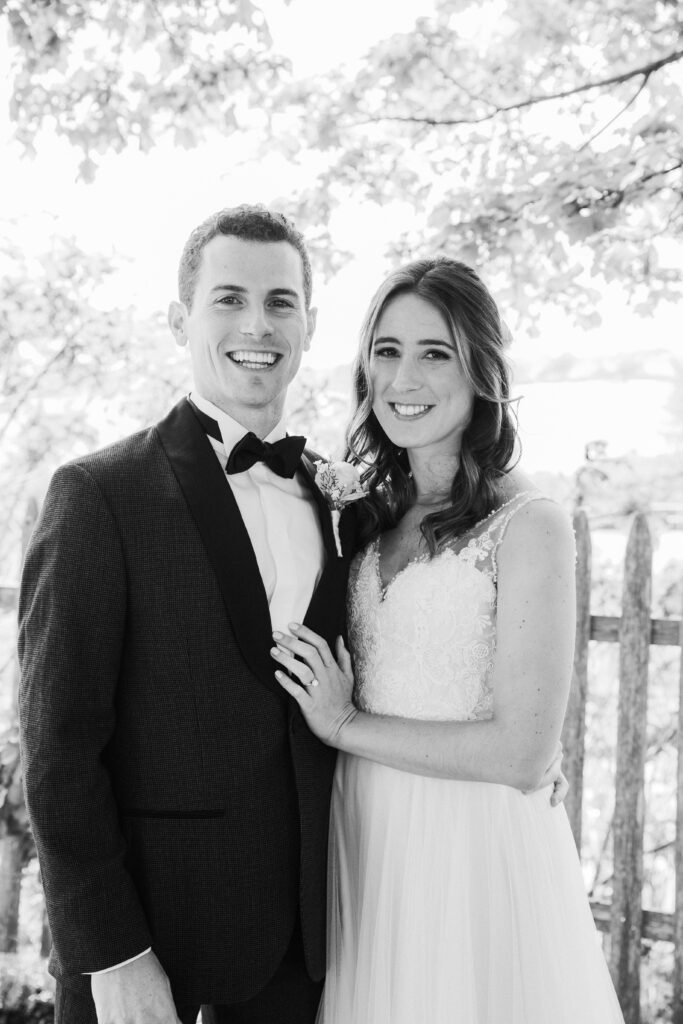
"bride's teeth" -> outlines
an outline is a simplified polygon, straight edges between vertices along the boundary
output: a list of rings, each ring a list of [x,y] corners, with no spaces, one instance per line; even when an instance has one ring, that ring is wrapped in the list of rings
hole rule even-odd
[[[276,354],[271,352],[255,352],[244,350],[241,350],[230,353],[232,360],[239,363],[243,363],[265,365],[272,365],[276,360]]]
[[[426,405],[400,405],[395,402],[394,407],[398,415],[407,416],[412,416],[417,415],[427,410],[430,406]]]

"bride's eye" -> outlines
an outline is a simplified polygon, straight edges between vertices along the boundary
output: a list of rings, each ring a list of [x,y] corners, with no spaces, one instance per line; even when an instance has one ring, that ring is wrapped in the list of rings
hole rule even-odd
[[[440,349],[429,349],[425,354],[425,358],[430,358],[430,361],[449,360],[451,357],[447,351]]]
[[[384,346],[380,348],[374,348],[372,353],[373,357],[382,358],[389,358],[395,356],[397,353],[397,349],[393,346]]]

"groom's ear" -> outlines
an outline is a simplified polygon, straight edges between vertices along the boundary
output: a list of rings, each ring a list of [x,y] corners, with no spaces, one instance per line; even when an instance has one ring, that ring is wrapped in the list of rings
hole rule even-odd
[[[181,347],[185,346],[188,342],[187,329],[187,320],[188,316],[187,309],[184,303],[175,300],[170,303],[168,311],[168,323],[177,345]]]
[[[307,323],[306,337],[303,345],[304,351],[309,351],[312,338],[315,331],[317,320],[317,308],[312,307],[306,311]]]

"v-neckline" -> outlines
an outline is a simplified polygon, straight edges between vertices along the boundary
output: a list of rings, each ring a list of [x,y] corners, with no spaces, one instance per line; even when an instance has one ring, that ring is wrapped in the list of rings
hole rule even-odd
[[[381,604],[385,600],[394,583],[410,569],[419,564],[425,564],[436,559],[449,552],[457,556],[468,546],[473,537],[471,536],[478,527],[492,519],[500,512],[509,506],[518,499],[533,492],[529,489],[519,492],[493,510],[475,524],[458,539],[469,538],[457,547],[447,546],[432,555],[427,552],[414,556],[385,583],[382,577],[381,566],[381,553],[380,549],[381,535],[379,533],[372,543],[372,555],[374,572],[378,586]],[[479,536],[482,536],[488,531],[484,530]]]
[[[428,552],[415,556],[406,563],[402,568],[398,570],[390,580],[385,584],[382,578],[380,560],[381,556],[380,551],[380,538],[378,535],[373,542],[372,547],[371,556],[373,560],[373,567],[380,596],[381,604],[385,601],[388,593],[399,578],[415,565],[426,562],[441,555],[447,549],[437,552],[435,556],[430,556]]]

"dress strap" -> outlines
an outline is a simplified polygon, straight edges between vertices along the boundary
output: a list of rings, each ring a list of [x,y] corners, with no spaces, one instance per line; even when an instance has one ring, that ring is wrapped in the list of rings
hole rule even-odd
[[[536,490],[527,490],[517,494],[492,514],[489,524],[483,534],[487,539],[486,547],[490,553],[492,574],[493,580],[497,582],[497,552],[503,540],[510,522],[521,509],[532,502],[538,500],[549,500],[546,495]]]

